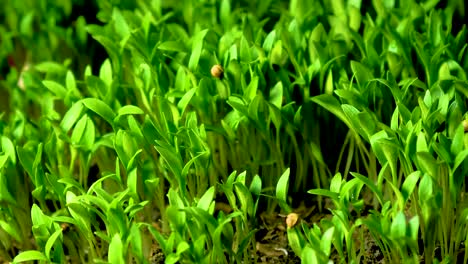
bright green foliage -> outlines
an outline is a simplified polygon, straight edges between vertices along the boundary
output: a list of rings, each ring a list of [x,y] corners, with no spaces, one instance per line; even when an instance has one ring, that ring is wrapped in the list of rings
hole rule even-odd
[[[60,263],[149,263],[152,247],[156,243],[169,263],[254,263],[260,213],[293,213],[299,200],[315,199],[319,211],[331,214],[314,224],[303,219],[286,229],[290,250],[305,263],[326,263],[335,255],[343,263],[364,263],[367,249],[363,241],[370,236],[388,263],[442,263],[468,262],[468,226],[465,176],[468,172],[467,155],[468,37],[465,1],[272,0],[258,1],[206,0],[96,0],[29,0],[0,2],[0,259],[16,263],[32,261]],[[211,66],[220,64],[225,70],[221,79],[210,75]]]
[[[250,220],[255,218],[256,206],[259,196],[251,194],[245,185],[244,180],[245,172],[236,176],[235,172],[229,176],[228,182],[218,186],[225,195],[233,212],[227,213],[220,211],[215,214],[215,186],[211,187],[194,205],[189,205],[182,200],[179,194],[171,189],[168,194],[169,204],[166,211],[170,228],[171,234],[167,239],[156,229],[150,226],[149,230],[161,246],[163,253],[167,256],[166,263],[228,263],[245,261],[250,262],[253,237],[256,230],[251,228],[254,223]]]
[[[378,15],[375,22],[366,24],[363,36],[351,32],[350,36],[360,48],[362,56],[360,62],[350,61],[351,75],[342,74],[334,88],[337,97],[323,94],[311,99],[332,113],[350,128],[348,163],[352,161],[354,152],[356,161],[363,164],[367,175],[351,173],[355,178],[345,183],[347,184],[357,180],[371,191],[374,197],[376,211],[371,211],[369,215],[350,220],[348,205],[343,203],[343,194],[333,190],[333,180],[329,190],[315,189],[310,193],[330,197],[335,203],[334,215],[339,211],[345,223],[353,221],[355,226],[364,225],[376,239],[388,262],[418,262],[418,254],[423,251],[425,262],[429,263],[433,260],[436,247],[440,248],[444,261],[455,262],[459,254],[461,242],[466,240],[466,226],[463,176],[466,172],[466,154],[462,124],[466,110],[466,95],[461,87],[467,84],[466,73],[467,63],[465,51],[466,43],[466,27],[453,34],[451,20],[453,9],[435,10],[429,4],[421,5],[413,4],[411,9],[405,9],[408,15],[392,27],[379,12],[397,15],[399,9],[382,6],[380,10],[375,5]],[[381,54],[375,53],[376,46],[366,41],[380,40],[383,45]],[[423,244],[423,248],[418,248],[418,238],[422,238]],[[383,60],[372,60],[374,55],[380,56]],[[411,57],[411,51],[417,55],[415,62]],[[453,7],[464,4],[452,2]],[[361,209],[353,204],[359,215]],[[426,21],[420,26],[416,21]],[[380,170],[376,165],[376,161],[381,165]],[[422,71],[424,75],[415,75]],[[359,190],[354,196],[359,197]],[[354,254],[354,249],[347,252]]]

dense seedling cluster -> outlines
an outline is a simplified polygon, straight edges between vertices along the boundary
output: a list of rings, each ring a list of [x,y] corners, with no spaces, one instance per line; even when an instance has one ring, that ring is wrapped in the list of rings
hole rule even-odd
[[[468,95],[468,37],[466,5],[463,0],[438,1],[284,0],[247,1],[215,0],[62,0],[1,1],[0,7],[0,260],[14,263],[36,261],[43,263],[154,263],[156,253],[164,263],[254,263],[264,261],[267,253],[286,263],[295,259],[310,263],[468,263],[468,205],[465,178],[468,173],[467,99]],[[265,216],[280,216],[287,246],[267,250],[260,234],[266,230],[273,236]]]

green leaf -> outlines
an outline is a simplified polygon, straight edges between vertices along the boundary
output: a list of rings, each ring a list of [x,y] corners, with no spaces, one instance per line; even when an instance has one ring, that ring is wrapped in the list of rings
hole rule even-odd
[[[363,89],[365,84],[370,81],[373,77],[370,70],[362,64],[356,61],[351,61],[351,67],[352,71],[355,76],[359,86]]]
[[[180,258],[180,256],[174,253],[170,253],[166,258],[164,263],[167,264],[173,264],[178,263],[178,262]]]
[[[309,40],[309,57],[312,63],[313,63],[310,67],[310,69],[317,69],[321,68],[321,65],[326,65],[330,62],[327,50],[326,51],[326,46],[321,44],[320,41],[326,43],[327,35],[324,28],[322,24],[318,24],[314,29]],[[324,38],[324,40],[314,40],[315,37]],[[323,35],[320,37],[316,35],[321,34],[323,31]],[[329,72],[328,76],[332,76],[331,72]],[[323,67],[322,69],[327,69],[327,67]],[[332,81],[330,78],[330,82]]]
[[[177,247],[177,255],[181,255],[181,254],[189,249],[190,249],[190,245],[186,242],[184,241],[180,243],[179,243]]]
[[[251,60],[251,55],[250,48],[249,44],[247,40],[244,36],[241,37],[240,46],[240,56],[241,62],[245,63],[246,64],[250,63],[252,59]]]
[[[387,75],[387,79],[389,80],[378,78],[372,80],[370,81],[375,81],[380,83],[384,85],[389,88],[390,92],[392,93],[393,97],[397,104],[401,104],[400,103],[402,99],[402,92],[400,88],[398,86],[393,77],[389,72]]]
[[[224,220],[220,222],[218,226],[213,233],[213,249],[214,253],[213,254],[217,257],[214,259],[218,259],[220,260],[225,258],[223,245],[224,245],[222,238],[223,231],[225,230],[225,226],[232,221],[232,219],[241,215],[241,212],[236,212],[229,214]],[[213,263],[217,263],[221,261],[217,261]]]
[[[351,171],[351,175],[357,178],[367,186],[374,194],[378,200],[381,205],[383,205],[383,196],[381,192],[373,182],[367,177],[358,173],[352,172]]]
[[[342,180],[342,178],[341,173],[337,173],[332,179],[330,183],[330,191],[332,192],[339,193],[341,188]]]
[[[294,21],[299,21],[297,22],[302,24],[306,19],[308,17],[306,16],[311,14],[311,9],[319,13],[322,8],[320,4],[321,3],[316,3],[305,0],[293,0],[289,2],[289,12],[294,15],[295,19]],[[300,254],[296,256],[301,256]]]
[[[108,88],[110,88],[112,85],[113,75],[112,71],[112,67],[109,59],[106,59],[103,63],[100,68],[99,74],[99,78],[105,83]]]
[[[126,105],[122,107],[118,110],[118,116],[129,115],[137,115],[144,114],[144,112],[140,107],[132,105]]]
[[[91,95],[95,96],[93,97],[103,98],[105,97],[110,89],[103,80],[95,76],[90,75],[86,77],[86,81],[87,89]]]
[[[76,196],[75,194],[70,191],[67,191],[66,196],[66,198],[67,208],[70,214],[76,221],[76,225],[80,231],[84,233],[87,239],[91,239],[92,233],[90,225],[89,218],[90,218],[89,213],[85,208],[82,203]]]
[[[281,110],[283,98],[283,84],[280,80],[270,91],[269,98],[269,102]]]
[[[45,255],[41,252],[34,250],[30,250],[19,253],[13,260],[13,263],[16,263],[30,261],[38,260],[41,261],[47,261],[47,259]]]
[[[240,172],[242,173],[237,174],[233,172],[229,177],[227,183],[231,185],[232,185],[236,182],[239,182],[245,185],[246,175],[247,175],[247,171]]]
[[[405,123],[409,122],[411,119],[411,113],[408,109],[404,104],[398,103],[397,105],[397,109],[402,119],[402,122]]]
[[[234,189],[237,195],[239,203],[240,203],[241,207],[241,211],[248,215],[248,216],[253,217],[255,214],[253,200],[251,195],[249,191],[245,185],[241,182],[237,182],[235,183],[234,184]]]
[[[316,103],[324,108],[333,114],[341,120],[350,128],[352,128],[352,127],[340,104],[336,98],[331,95],[326,94],[322,94],[311,98],[310,100]]]
[[[67,71],[66,67],[61,64],[54,62],[49,62],[42,62],[35,65],[34,68],[38,71],[44,73],[52,73],[59,74],[63,73]]]
[[[450,149],[453,155],[455,156],[459,154],[464,148],[464,132],[463,125],[459,125],[458,128],[457,128],[451,144]]]
[[[332,94],[334,90],[333,75],[333,71],[330,69],[328,72],[325,83],[324,94],[332,95],[330,94]],[[347,91],[347,90],[335,90],[335,93],[341,97],[343,96],[339,94]]]
[[[132,252],[136,257],[138,259],[140,263],[145,263],[144,259],[143,241],[141,233],[138,225],[137,224],[133,224],[130,230],[130,234],[129,237],[131,245]]]
[[[59,228],[51,235],[47,241],[46,245],[45,246],[45,252],[47,259],[51,259],[50,253],[52,249],[53,246],[59,237],[61,237],[62,233],[62,229],[60,228]]]
[[[248,116],[248,108],[245,101],[243,99],[236,96],[230,96],[228,99],[227,103],[234,109],[240,113],[244,116]],[[236,117],[234,117],[232,121],[239,121],[239,119],[237,115]],[[229,122],[229,120],[227,120],[228,124],[232,124],[234,122]],[[226,118],[227,119],[231,116],[227,115]]]
[[[113,19],[115,32],[117,33],[120,38],[121,39],[125,39],[129,37],[130,33],[130,29],[122,14],[118,8],[113,8],[112,17]]]
[[[82,46],[85,46],[87,41],[86,22],[86,18],[85,20],[84,16],[79,16],[77,20],[76,21],[76,32],[77,38],[79,42]]]
[[[72,72],[69,70],[66,75],[66,89],[69,91],[73,91],[77,89],[76,84],[75,78]]]
[[[273,47],[274,44],[276,40],[276,31],[274,30],[272,30],[266,37],[263,44],[262,48],[267,52],[270,52]]]
[[[1,148],[4,153],[6,157],[8,157],[11,162],[15,165],[16,163],[16,153],[15,146],[11,140],[7,137],[5,136],[1,136]],[[0,170],[3,166],[4,165],[0,165]],[[0,164],[2,164],[1,161]]]
[[[288,55],[286,51],[283,46],[283,43],[281,39],[278,39],[274,44],[272,49],[270,53],[270,64],[273,65],[277,65],[282,66],[287,63]]]
[[[399,111],[398,106],[397,106],[392,115],[390,126],[391,129],[395,131],[396,130],[398,129],[399,125]]]
[[[429,29],[427,31],[430,42],[433,47],[437,47],[441,44],[443,32],[441,32],[443,27],[442,22],[440,16],[440,12],[435,10],[430,11],[428,25]]]
[[[135,141],[134,143],[134,138],[128,131],[124,130],[120,130],[116,133],[114,143],[115,152],[116,151],[119,158],[122,162],[124,164],[125,168],[129,168],[130,162],[132,158],[138,150]]]
[[[190,102],[195,93],[196,93],[197,89],[196,86],[185,93],[178,103],[177,106],[179,110],[181,115],[184,113],[186,108]]]
[[[50,90],[53,94],[57,96],[58,98],[63,99],[66,97],[67,93],[67,89],[60,84],[54,81],[43,80],[42,82],[46,88]]]
[[[433,197],[433,182],[432,177],[425,173],[421,180],[418,187],[418,198],[422,201],[424,202],[427,201]]]
[[[439,166],[435,158],[428,152],[417,152],[416,155],[419,166],[421,171],[428,174],[435,179],[439,176],[438,171]]]
[[[250,230],[248,234],[242,237],[241,241],[239,244],[237,252],[239,253],[242,252],[246,252],[246,249],[247,251],[250,244],[251,246],[251,242],[254,235],[256,234],[257,230],[255,229],[251,230]]]
[[[207,155],[209,153],[205,152],[200,152],[200,153],[188,161],[184,166],[182,170],[182,174],[183,178],[187,177],[187,176],[192,165],[200,158]]]
[[[302,255],[300,256],[302,264],[318,264],[320,263],[318,259],[317,260],[317,255],[315,250],[307,244],[302,250]]]
[[[93,121],[86,115],[84,115],[77,123],[72,133],[71,140],[73,144],[84,147],[86,150],[90,150],[93,146],[95,139],[95,127]]]
[[[31,219],[34,227],[35,226],[41,225],[43,224],[47,224],[48,219],[47,216],[45,216],[40,208],[37,204],[33,204],[31,208]]]
[[[228,29],[230,28],[231,20],[232,20],[231,15],[231,7],[230,0],[221,0],[220,7],[220,19],[222,26],[223,24],[225,28]]]
[[[127,187],[130,192],[133,196],[133,197],[138,198],[138,167],[132,168],[129,167],[127,170],[128,171],[127,180]],[[137,156],[140,151],[136,153]]]
[[[428,148],[426,140],[426,134],[424,133],[418,133],[417,137],[416,150],[418,152],[428,152]]]
[[[256,174],[253,178],[249,189],[251,193],[252,193],[258,196],[261,194],[262,188],[262,183],[261,178],[257,175]]]
[[[188,66],[191,71],[195,71],[195,70],[199,63],[199,61],[203,46],[205,37],[208,32],[208,28],[199,32],[193,37],[192,42],[192,52],[190,57]]]
[[[286,213],[292,212],[291,211],[291,210],[287,203],[287,197],[289,181],[290,170],[288,167],[279,179],[277,184],[276,191],[276,198],[277,198],[282,209],[286,211]]]
[[[113,125],[113,121],[116,116],[116,115],[113,111],[107,104],[100,100],[95,98],[86,98],[79,101],[81,102],[89,109],[97,114],[110,124]]]
[[[7,222],[3,220],[0,220],[0,229],[2,229],[17,241],[21,243],[23,243],[23,239],[22,237],[21,230],[16,221],[11,221]]]
[[[452,164],[453,162],[453,155],[451,154],[450,147],[451,143],[449,139],[442,134],[438,135],[439,142],[433,142],[432,146],[435,152],[439,157],[440,159],[448,164]]]
[[[126,215],[127,213],[129,217],[132,218],[139,212],[144,209],[144,207],[150,202],[148,201],[144,201],[137,204],[134,204],[126,208],[125,208],[124,212]]]
[[[167,143],[163,141],[156,141],[157,145],[155,146],[156,150],[160,153],[162,157],[166,162],[171,171],[175,174],[173,175],[178,178],[182,176],[182,170],[183,170],[181,157],[180,156],[172,146]]]
[[[345,199],[356,200],[359,195],[360,191],[364,185],[363,182],[356,178],[355,178],[345,182],[342,186],[339,195],[340,201],[342,201]],[[355,198],[351,198],[354,194]]]
[[[327,257],[330,256],[331,250],[331,246],[333,239],[335,228],[336,227],[330,227],[330,228],[326,230],[323,234],[321,239],[320,248],[322,251]]]
[[[215,186],[211,186],[200,199],[197,204],[197,207],[202,209],[206,211],[208,211],[213,201],[215,192]]]
[[[338,201],[339,199],[339,193],[324,189],[311,189],[313,190],[309,190],[308,193],[311,194],[315,195],[324,196],[328,197],[335,201]]]
[[[23,35],[27,36],[31,38],[33,37],[34,30],[33,25],[35,15],[39,15],[37,14],[35,14],[34,10],[22,9],[24,10],[26,14],[24,14],[20,17],[19,18],[20,21],[19,26],[19,32]]]
[[[164,42],[163,42],[158,45],[158,49],[165,51],[186,52],[188,52],[188,51],[186,47],[183,42],[177,41],[166,41]]]
[[[465,160],[468,156],[468,149],[465,149],[457,155],[454,162],[453,171],[455,171]]]
[[[417,182],[421,176],[421,172],[419,171],[415,171],[408,175],[403,183],[401,188],[401,192],[406,203],[408,200],[413,191],[416,186]]]
[[[248,101],[252,101],[256,97],[259,84],[259,78],[256,74],[255,76],[253,76],[251,81],[244,91],[244,98]]]
[[[342,104],[341,107],[347,118],[352,126],[351,128],[358,133],[367,141],[369,141],[369,138],[373,133],[375,129],[375,126],[372,121],[373,121],[371,117],[369,116],[365,117],[363,116],[365,112],[360,112],[358,109],[351,105],[347,104]]]
[[[172,250],[172,248],[168,248],[167,245],[166,240],[163,235],[161,235],[157,229],[150,225],[147,225],[147,227],[151,234],[154,238],[161,248],[162,252],[166,255],[170,255],[169,254]],[[173,234],[175,234],[174,232]]]
[[[126,263],[124,259],[124,249],[123,244],[121,238],[119,234],[115,234],[112,238],[110,245],[109,243],[108,258],[110,263],[115,264],[122,264]]]
[[[381,130],[370,137],[370,142],[372,149],[375,153],[380,163],[383,165],[388,162],[392,172],[392,175],[396,178],[398,171],[397,164],[399,152],[399,147],[393,138],[390,138],[387,134],[385,130]]]
[[[155,141],[161,139],[165,138],[163,135],[163,134],[154,124],[150,119],[148,115],[145,115],[145,118],[142,129],[142,132],[146,140],[149,144],[154,144]]]
[[[257,14],[256,12],[257,17],[263,17],[264,14],[268,12],[273,1],[271,0],[264,0],[266,1],[262,1],[258,2],[258,4],[256,8]]]
[[[409,226],[409,230],[407,228],[407,231],[409,231],[409,237],[410,235],[411,240],[416,241],[417,241],[418,237],[418,232],[420,228],[419,219],[419,217],[418,216],[414,216],[409,222],[408,224]]]
[[[401,211],[399,212],[398,212],[396,216],[393,220],[391,225],[390,232],[391,236],[395,239],[400,239],[405,237],[406,231],[406,218],[403,212]]]
[[[302,256],[302,250],[304,247],[305,242],[299,231],[299,227],[297,226],[295,226],[295,227],[287,229],[287,234],[289,246],[290,246],[296,255],[297,256]]]

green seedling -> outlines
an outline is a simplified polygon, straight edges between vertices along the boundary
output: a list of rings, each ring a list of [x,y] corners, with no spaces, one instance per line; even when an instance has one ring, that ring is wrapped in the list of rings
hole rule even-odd
[[[94,3],[79,0],[27,1],[2,1],[0,9],[0,259],[7,262],[151,263],[151,255],[161,255],[166,263],[258,262],[257,231],[263,227],[259,215],[285,213],[290,250],[305,263],[326,263],[333,259],[347,264],[370,261],[364,241],[372,242],[387,263],[468,263],[466,183],[468,135],[466,131],[468,54],[465,1],[324,1],[320,0],[214,1],[119,1],[101,0]],[[306,205],[328,216],[313,223],[295,211],[302,200],[312,201]]]

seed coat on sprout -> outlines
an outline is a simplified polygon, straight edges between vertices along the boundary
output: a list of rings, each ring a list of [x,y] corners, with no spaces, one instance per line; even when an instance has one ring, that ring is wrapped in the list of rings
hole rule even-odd
[[[216,78],[220,79],[223,78],[224,70],[222,66],[218,64],[214,65],[211,69],[211,75]]]

